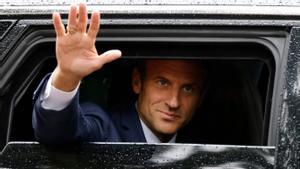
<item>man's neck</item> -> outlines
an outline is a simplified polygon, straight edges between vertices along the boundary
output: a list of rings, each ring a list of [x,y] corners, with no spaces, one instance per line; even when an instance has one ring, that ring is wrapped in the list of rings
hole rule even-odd
[[[155,134],[159,139],[162,143],[166,143],[170,142],[170,140],[175,136],[173,135],[163,135]]]

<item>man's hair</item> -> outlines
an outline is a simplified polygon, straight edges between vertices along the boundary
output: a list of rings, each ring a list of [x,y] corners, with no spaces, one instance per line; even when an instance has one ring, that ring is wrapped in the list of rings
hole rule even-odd
[[[204,77],[203,86],[204,91],[206,87],[208,82],[208,72],[207,67],[203,60],[195,60],[197,61],[191,60],[182,60],[185,61],[189,61],[193,63],[198,65],[200,69],[199,70],[203,76]],[[145,80],[146,74],[146,61],[148,60],[142,59],[140,60],[138,60],[136,66],[137,71],[139,72],[140,78],[142,82]]]
[[[139,73],[141,81],[143,82],[145,78],[146,74],[146,63],[144,59],[138,61],[136,66],[137,70]]]

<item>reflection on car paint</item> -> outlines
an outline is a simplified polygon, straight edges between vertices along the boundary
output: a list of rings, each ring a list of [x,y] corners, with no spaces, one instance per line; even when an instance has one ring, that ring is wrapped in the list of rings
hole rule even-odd
[[[299,107],[300,103],[299,90],[300,92],[299,84],[300,80],[299,73],[299,66],[300,60],[299,53],[300,47],[299,43],[300,39],[300,28],[293,28],[291,31],[291,37],[290,44],[289,55],[287,59],[287,68],[285,73],[286,75],[285,83],[283,91],[283,103],[280,118],[279,137],[277,151],[278,155],[276,156],[278,157],[276,165],[279,168],[299,168],[300,163],[299,159],[300,159],[300,123],[299,119],[300,119]]]
[[[41,168],[45,167],[52,168],[96,168],[100,166],[103,168],[153,168],[203,168],[207,167],[226,168],[232,168],[236,167],[241,168],[274,168],[274,159],[275,147],[259,147],[211,145],[181,144],[155,144],[133,143],[88,143],[79,145],[56,147],[49,147],[35,143],[18,143],[16,142],[8,144],[0,156],[0,167],[19,168],[26,166],[25,168]]]
[[[0,21],[0,63],[4,58],[9,50],[15,42],[21,35],[25,29],[26,27],[26,25],[18,25],[20,24],[14,25],[16,21],[14,20],[10,20],[12,21]],[[1,72],[0,75],[1,77]]]

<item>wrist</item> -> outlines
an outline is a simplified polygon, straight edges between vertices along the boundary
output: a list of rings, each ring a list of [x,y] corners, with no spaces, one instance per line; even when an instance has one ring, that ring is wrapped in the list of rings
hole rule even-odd
[[[77,87],[81,80],[81,78],[79,77],[74,76],[74,74],[70,73],[68,73],[61,71],[58,67],[54,70],[53,75],[53,76],[51,84],[56,88],[63,91],[68,92],[72,91]]]

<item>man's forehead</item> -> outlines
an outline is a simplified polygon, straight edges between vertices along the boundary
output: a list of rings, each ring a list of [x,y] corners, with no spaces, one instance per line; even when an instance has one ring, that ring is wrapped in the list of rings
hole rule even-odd
[[[146,72],[147,76],[151,75],[164,77],[165,75],[169,75],[174,77],[192,80],[192,79],[197,80],[202,79],[203,77],[203,70],[201,66],[202,66],[200,62],[194,62],[190,60],[148,60],[145,62],[146,66]]]

